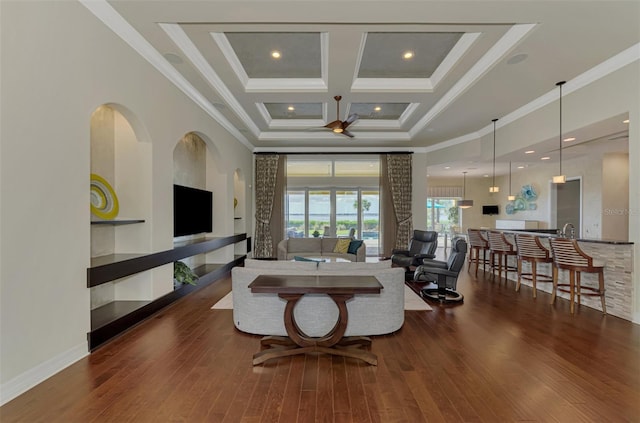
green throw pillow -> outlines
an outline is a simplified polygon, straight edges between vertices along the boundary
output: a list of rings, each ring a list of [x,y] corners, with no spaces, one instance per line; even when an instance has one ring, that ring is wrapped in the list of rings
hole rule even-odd
[[[357,254],[357,251],[363,243],[363,241],[361,240],[352,240],[354,241],[350,241],[347,252],[350,254]]]

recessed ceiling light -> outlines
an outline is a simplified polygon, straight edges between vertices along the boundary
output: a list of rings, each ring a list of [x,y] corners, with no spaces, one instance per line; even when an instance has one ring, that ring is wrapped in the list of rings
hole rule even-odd
[[[281,58],[281,53],[279,51],[275,50],[271,52],[271,57],[275,59],[277,59]]]
[[[295,107],[293,106],[288,106],[287,109],[289,111],[294,111],[295,109]]]
[[[377,111],[381,111],[381,107],[380,106],[376,106],[375,108],[374,106],[374,111],[379,112]]]
[[[522,169],[526,166],[521,165],[516,167],[519,169]]]
[[[527,59],[528,58],[528,54],[524,53],[520,53],[513,56],[507,60],[507,64],[509,64],[511,65],[519,63]]]
[[[488,174],[484,174],[483,177],[487,178],[490,176]]]
[[[628,124],[629,123],[629,119],[627,119],[623,121],[623,123]]]
[[[177,54],[171,53],[165,53],[163,55],[166,60],[173,64],[181,64],[183,63],[183,59],[179,56]]]
[[[531,154],[535,152],[535,150],[529,150],[524,152],[526,153],[524,154]]]
[[[551,158],[548,156],[544,156],[546,157],[541,157],[540,160],[548,160]]]
[[[404,60],[411,60],[414,56],[414,52],[412,51],[405,51],[402,56]]]
[[[448,166],[445,166],[445,169],[449,169],[452,167]]]
[[[566,138],[562,141],[567,142],[568,142],[576,140],[576,138],[574,137],[570,137]]]

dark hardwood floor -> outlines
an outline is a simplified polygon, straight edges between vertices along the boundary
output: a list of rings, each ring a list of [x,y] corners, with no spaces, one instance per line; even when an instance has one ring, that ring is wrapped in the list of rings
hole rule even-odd
[[[186,297],[90,355],[0,408],[0,421],[9,422],[341,422],[501,422],[524,421],[559,422],[640,422],[640,326],[583,306],[571,317],[567,300],[559,299],[554,306],[548,304],[550,295],[540,292],[534,301],[528,286],[515,293],[513,282],[493,281],[480,271],[477,279],[464,270],[457,289],[465,295],[464,304],[451,307],[434,306],[431,312],[407,311],[404,327],[393,335],[374,337],[371,350],[378,355],[378,367],[352,359],[323,355],[296,356],[274,360],[254,368],[251,355],[258,350],[260,337],[240,333],[233,328],[231,310],[210,310],[211,306],[231,289],[229,278]]]

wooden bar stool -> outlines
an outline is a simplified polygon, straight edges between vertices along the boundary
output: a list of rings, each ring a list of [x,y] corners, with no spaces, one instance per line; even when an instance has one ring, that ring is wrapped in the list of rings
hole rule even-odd
[[[469,266],[468,271],[470,271],[472,263],[476,264],[475,276],[477,277],[478,269],[480,263],[484,265],[490,264],[486,256],[486,253],[489,249],[488,239],[484,235],[482,231],[475,229],[468,229],[467,231],[469,248],[470,249],[468,258]],[[480,258],[480,252],[482,252],[482,258]]]
[[[505,272],[505,280],[508,279],[508,271],[517,272],[517,266],[508,264],[508,257],[517,255],[516,246],[507,240],[503,232],[497,231],[489,231],[488,236],[491,266],[493,275],[495,276],[495,272],[497,267],[499,279],[501,278],[503,267]],[[495,261],[496,257],[498,262]]]
[[[549,249],[545,247],[537,236],[522,234],[516,234],[515,239],[517,251],[517,265],[518,279],[516,287],[517,293],[520,289],[522,279],[529,280],[532,282],[533,294],[533,298],[537,298],[537,282],[553,282],[552,275],[538,273],[537,268],[538,263],[548,263],[552,264],[553,262]],[[529,262],[531,266],[531,272],[522,272],[522,262]]]
[[[551,238],[550,243],[553,256],[553,289],[551,303],[555,302],[557,291],[568,292],[570,295],[570,313],[574,314],[574,304],[576,293],[578,298],[578,306],[580,302],[581,295],[594,296],[599,296],[601,300],[603,314],[606,314],[605,292],[604,279],[604,262],[595,260],[581,249],[575,239],[557,238]],[[581,286],[581,272],[598,273],[598,288]],[[569,270],[570,279],[569,284],[562,284],[558,283],[558,273],[559,269]]]

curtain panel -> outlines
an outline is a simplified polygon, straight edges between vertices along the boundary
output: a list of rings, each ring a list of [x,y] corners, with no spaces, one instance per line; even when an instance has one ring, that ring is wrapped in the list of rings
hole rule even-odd
[[[408,245],[412,230],[412,158],[411,154],[387,154],[387,169],[390,195],[393,203],[393,209],[395,214],[396,228],[395,244],[393,248],[406,249]]]
[[[275,197],[279,158],[277,154],[272,155],[260,155],[256,156],[255,169],[255,181],[256,211],[255,215],[256,223],[254,248],[255,246],[254,258],[268,258],[273,257],[274,244],[270,227]]]

